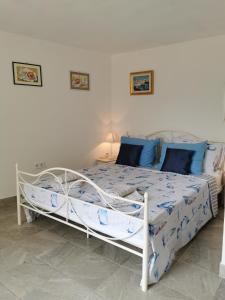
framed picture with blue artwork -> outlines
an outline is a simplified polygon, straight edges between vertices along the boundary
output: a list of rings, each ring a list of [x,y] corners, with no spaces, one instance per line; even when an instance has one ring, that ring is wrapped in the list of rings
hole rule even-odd
[[[154,94],[154,71],[152,70],[148,70],[146,71],[134,72],[130,73],[130,95],[147,95]]]

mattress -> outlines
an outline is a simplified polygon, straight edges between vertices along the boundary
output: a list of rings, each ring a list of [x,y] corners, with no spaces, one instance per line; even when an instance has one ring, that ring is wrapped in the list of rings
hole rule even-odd
[[[210,186],[207,179],[188,175],[188,176],[140,168],[134,168],[126,166],[116,165],[99,165],[92,168],[79,170],[79,172],[87,176],[99,186],[103,189],[109,189],[121,182],[128,185],[135,187],[136,191],[137,200],[142,201],[144,192],[148,192],[150,204],[149,213],[149,233],[150,237],[149,252],[149,283],[157,282],[162,275],[168,270],[173,260],[175,253],[195,236],[202,226],[208,222],[213,216],[212,207],[212,201],[215,197],[210,190]],[[143,211],[137,213],[131,216],[124,213],[137,210],[140,205],[123,203],[117,205],[117,208],[123,213],[112,210],[106,207],[97,193],[89,185],[74,185],[69,194],[67,205],[63,205],[65,198],[62,191],[59,186],[55,185],[48,177],[35,185],[29,184],[24,184],[24,191],[26,198],[34,204],[47,210],[53,211],[58,214],[76,222],[86,224],[93,229],[117,238],[122,239],[131,244],[140,248],[143,246],[143,234],[142,227]],[[211,177],[212,182],[216,179]]]

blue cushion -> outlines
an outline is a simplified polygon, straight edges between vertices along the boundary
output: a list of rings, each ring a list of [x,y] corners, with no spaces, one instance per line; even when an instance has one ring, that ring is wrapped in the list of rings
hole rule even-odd
[[[180,149],[192,150],[195,151],[195,152],[192,158],[191,169],[191,174],[198,175],[200,175],[202,172],[203,166],[203,162],[206,149],[207,145],[207,141],[203,141],[205,142],[195,143],[189,143],[191,144],[185,143],[164,143],[162,146],[161,155],[160,159],[159,170],[161,170],[166,154],[166,152],[167,148]]]
[[[116,164],[119,164],[131,166],[135,167],[139,165],[140,156],[143,148],[143,145],[122,144],[121,144],[118,156],[116,162]]]
[[[165,158],[162,167],[161,166],[161,171],[172,172],[180,174],[186,175],[190,174],[190,169],[192,161],[192,158],[195,152],[195,151],[192,150],[178,149],[167,148]]]
[[[121,144],[124,144],[143,145],[143,149],[140,158],[139,165],[143,167],[152,167],[153,163],[155,159],[156,153],[156,148],[158,144],[159,146],[160,141],[159,139],[151,140],[136,138],[134,138],[123,136],[121,138]]]

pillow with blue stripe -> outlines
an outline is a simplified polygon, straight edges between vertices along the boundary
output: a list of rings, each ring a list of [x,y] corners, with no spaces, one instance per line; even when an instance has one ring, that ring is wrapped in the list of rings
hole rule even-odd
[[[196,143],[189,143],[191,144],[185,143],[165,143],[162,145],[160,161],[159,166],[159,170],[161,170],[164,160],[165,160],[166,152],[168,148],[177,149],[191,150],[195,152],[192,158],[192,161],[190,169],[191,174],[195,175],[199,175],[202,173],[203,169],[203,165],[204,157],[207,145],[207,141],[202,141],[204,142]]]
[[[139,166],[148,168],[153,166],[154,160],[155,162],[156,153],[156,149],[159,144],[160,144],[160,140],[158,139],[151,140],[138,138],[135,138],[123,136],[121,138],[121,144],[125,144],[142,145],[143,147],[140,158],[139,162]]]
[[[175,149],[167,148],[165,158],[163,164],[161,168],[161,171],[178,173],[179,174],[186,175],[190,174],[190,169],[192,161],[192,158],[195,152],[196,151],[191,150],[179,149]]]

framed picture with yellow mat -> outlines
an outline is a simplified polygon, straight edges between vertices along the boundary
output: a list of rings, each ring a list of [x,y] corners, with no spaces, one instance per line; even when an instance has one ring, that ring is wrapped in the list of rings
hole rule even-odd
[[[134,72],[130,73],[130,95],[149,95],[154,94],[154,71],[152,70],[148,70],[146,71]]]

